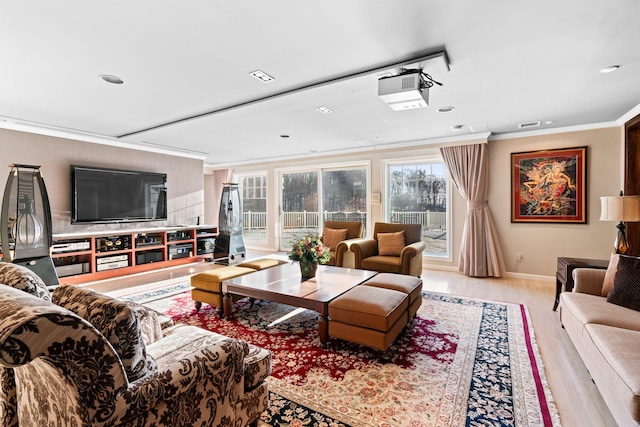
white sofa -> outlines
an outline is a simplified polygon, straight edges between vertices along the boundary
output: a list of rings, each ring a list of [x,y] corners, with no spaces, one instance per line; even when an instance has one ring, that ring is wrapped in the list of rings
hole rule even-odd
[[[582,268],[574,270],[573,274],[575,286],[572,292],[563,292],[560,297],[559,315],[562,323],[615,419],[620,426],[638,426],[640,422],[640,312],[607,302],[607,297],[601,295],[606,270]]]

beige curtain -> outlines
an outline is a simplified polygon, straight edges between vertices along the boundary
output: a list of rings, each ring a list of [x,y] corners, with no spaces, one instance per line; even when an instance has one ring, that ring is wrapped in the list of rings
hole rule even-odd
[[[214,209],[212,217],[214,225],[218,225],[219,221],[219,211],[222,194],[223,186],[224,183],[230,182],[234,171],[234,169],[224,169],[220,170],[214,170],[213,173],[214,179],[214,183],[213,190],[210,196],[214,202]]]
[[[466,275],[476,277],[499,277],[505,270],[504,262],[496,231],[492,220],[488,205],[488,143],[441,148],[440,150],[453,181],[459,192],[467,202],[467,212],[460,250],[458,265],[458,270]]]

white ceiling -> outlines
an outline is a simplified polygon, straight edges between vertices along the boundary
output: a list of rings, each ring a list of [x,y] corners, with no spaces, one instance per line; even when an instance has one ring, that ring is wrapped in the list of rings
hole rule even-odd
[[[206,1],[113,0],[107,3],[82,0],[32,1],[0,0],[0,126],[11,128],[25,124],[69,130],[93,140],[133,146],[158,147],[205,158],[205,165],[216,166],[308,156],[309,152],[334,153],[446,138],[472,133],[471,124],[495,134],[518,132],[518,123],[542,121],[541,129],[616,121],[640,103],[640,3],[636,0],[543,0],[524,2],[509,0],[398,0],[382,2],[366,0],[328,0],[313,3],[291,0],[270,2]],[[429,107],[395,112],[377,96],[377,81],[382,72],[366,72],[443,51],[448,55],[451,71],[431,74],[445,86],[431,88]],[[260,68],[277,79],[265,85],[248,74]],[[98,78],[102,73],[120,76],[126,84],[112,85]],[[598,70],[611,65],[620,65],[620,70],[605,75]],[[328,84],[318,84],[354,74],[359,76]],[[321,115],[317,106],[328,106],[334,113]],[[438,113],[442,106],[455,106],[454,112]],[[452,132],[453,125],[464,125],[461,132]]]

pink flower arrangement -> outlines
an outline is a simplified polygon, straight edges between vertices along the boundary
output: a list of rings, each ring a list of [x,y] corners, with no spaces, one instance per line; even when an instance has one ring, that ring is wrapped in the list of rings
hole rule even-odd
[[[292,249],[289,253],[289,259],[302,262],[303,263],[307,263],[326,264],[330,259],[330,249],[322,243],[320,237],[316,234],[309,234],[297,240],[292,242]]]

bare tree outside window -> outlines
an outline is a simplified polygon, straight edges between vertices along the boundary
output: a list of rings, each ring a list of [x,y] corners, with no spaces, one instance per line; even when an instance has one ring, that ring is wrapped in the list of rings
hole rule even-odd
[[[309,172],[289,173],[285,173],[281,175],[282,194],[280,218],[281,228],[281,240],[280,245],[282,249],[289,249],[291,241],[303,234],[318,231],[319,225],[318,180],[318,173],[314,171]]]
[[[363,222],[366,227],[367,215],[367,169],[363,167],[350,169],[331,169],[281,174],[282,194],[280,218],[281,228],[281,248],[287,249],[291,241],[301,234],[310,233],[321,233],[322,224],[326,221],[356,221]]]
[[[362,222],[366,230],[367,197],[366,176],[366,169],[353,169],[351,170],[345,170],[323,171],[322,177],[323,185],[323,203],[324,221],[347,221]]]
[[[422,223],[423,239],[427,244],[426,254],[442,256],[447,254],[447,188],[446,171],[444,163],[425,163],[423,164],[402,164],[389,166],[389,184],[388,192],[389,196],[388,211],[389,221],[396,223]]]

